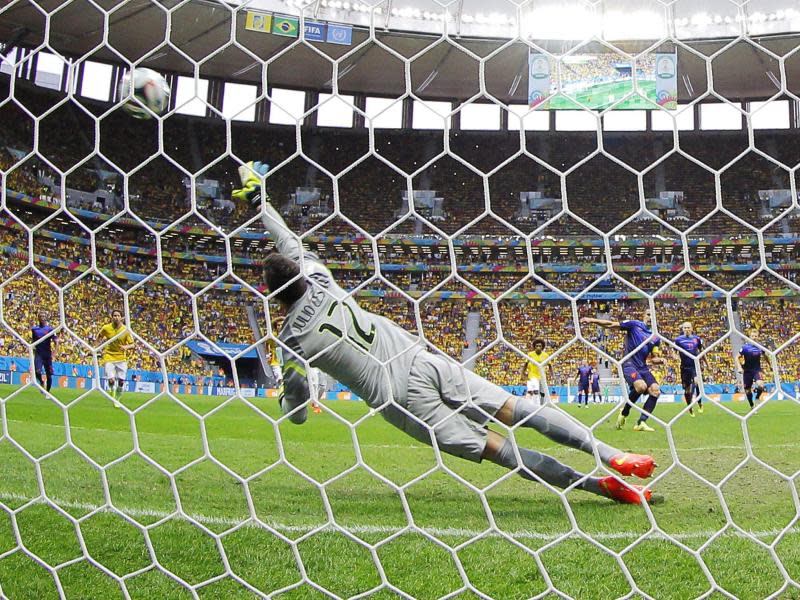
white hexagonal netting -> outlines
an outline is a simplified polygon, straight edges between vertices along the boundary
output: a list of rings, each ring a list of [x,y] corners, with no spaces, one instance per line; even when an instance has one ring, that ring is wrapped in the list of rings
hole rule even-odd
[[[286,3],[287,17],[260,5],[209,1],[13,0],[0,6],[0,93],[0,270],[0,598],[434,598],[577,598],[800,597],[798,393],[797,163],[796,35],[754,35],[753,25],[794,19],[789,10],[734,0],[684,22],[682,2],[639,2],[648,41],[624,41],[598,30],[635,9],[620,1],[575,4],[575,41],[543,41],[526,33],[548,15],[535,2],[509,5],[510,16],[465,13],[465,3]],[[252,160],[271,165],[260,182],[297,242],[318,256],[355,303],[393,320],[435,352],[522,397],[531,363],[552,410],[591,432],[592,453],[579,453],[527,428],[503,424],[480,407],[493,430],[514,440],[515,465],[525,447],[547,453],[584,473],[565,490],[541,481],[524,466],[511,470],[450,457],[435,434],[473,405],[459,405],[442,423],[426,424],[431,446],[392,428],[382,417],[395,399],[369,407],[343,385],[311,368],[333,350],[306,357],[273,324],[284,312],[264,281],[265,259],[276,248],[261,222],[267,208],[231,200],[239,168]],[[652,367],[662,393],[648,432],[634,431],[646,392],[622,430],[614,427],[628,393],[623,364],[642,348],[623,347],[624,333],[590,321],[650,320],[665,364]],[[603,444],[654,456],[659,466],[647,484],[661,503],[624,506],[582,491],[587,477],[619,477],[603,457]],[[166,113],[139,121],[126,113],[116,85],[125,73],[141,65],[164,73],[174,90]],[[124,390],[117,399],[104,366],[119,341],[100,334],[117,309],[130,336]],[[31,375],[37,351],[30,335],[42,315],[54,328],[56,370],[52,390]],[[688,320],[702,339],[696,391],[685,405],[677,339]],[[750,411],[736,357],[746,343],[761,350],[764,387]],[[280,410],[278,380],[291,372],[309,379],[308,401],[287,415]],[[674,57],[681,103],[669,111],[656,83],[658,55]],[[530,109],[522,98],[533,58],[548,75],[541,103]],[[371,353],[353,313],[353,325],[331,348],[351,344]],[[598,374],[582,409],[579,367]],[[774,106],[786,107],[786,125],[758,125]],[[356,28],[336,27],[338,10],[359,15]],[[528,356],[539,337],[548,343],[541,367]],[[720,31],[691,40],[680,32],[696,25]],[[388,379],[402,352],[377,361]],[[302,428],[289,419],[308,409]],[[394,18],[418,23],[406,33]],[[416,420],[404,402],[396,414]],[[331,128],[343,112],[348,127]],[[491,24],[509,28],[492,38]],[[716,110],[728,121],[711,126]],[[617,130],[628,117],[635,131]]]

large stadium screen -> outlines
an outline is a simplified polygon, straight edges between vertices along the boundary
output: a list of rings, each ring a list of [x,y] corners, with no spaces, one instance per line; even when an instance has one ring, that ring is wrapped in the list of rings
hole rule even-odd
[[[639,56],[635,62],[615,53],[575,54],[563,57],[557,61],[540,54],[532,52],[529,56],[529,106],[547,110],[564,110],[586,108],[601,110],[611,107],[615,109],[655,109],[659,106],[669,110],[677,109],[677,53],[655,53]],[[634,80],[639,90],[634,94]],[[561,86],[560,94],[558,84],[560,80]]]

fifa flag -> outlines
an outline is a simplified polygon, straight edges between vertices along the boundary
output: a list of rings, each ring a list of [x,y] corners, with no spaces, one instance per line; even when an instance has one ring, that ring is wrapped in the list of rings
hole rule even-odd
[[[677,95],[678,91],[677,78],[677,53],[660,53],[656,55],[655,69],[656,89],[656,101],[659,106],[669,110],[677,110]]]
[[[298,37],[299,27],[299,20],[295,17],[281,16],[273,16],[271,33],[275,35],[290,37]]]
[[[551,77],[549,60],[544,54],[529,52],[528,87],[528,103],[529,107],[535,107],[546,99],[550,93]]]
[[[325,42],[325,23],[306,20],[304,23],[304,38],[308,41],[321,42]]]
[[[272,15],[255,11],[248,11],[246,13],[245,29],[265,33],[270,33],[272,19]]]

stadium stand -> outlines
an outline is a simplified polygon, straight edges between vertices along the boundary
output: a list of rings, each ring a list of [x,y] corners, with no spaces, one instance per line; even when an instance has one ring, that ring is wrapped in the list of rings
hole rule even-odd
[[[470,345],[463,328],[469,312],[478,312],[481,325],[474,347],[477,371],[500,384],[519,384],[523,359],[498,340],[489,304],[470,298],[481,292],[497,298],[513,287],[512,298],[499,304],[504,339],[526,352],[535,337],[545,337],[556,348],[568,343],[573,334],[573,318],[559,300],[537,300],[535,295],[551,292],[550,284],[572,295],[585,290],[631,296],[614,301],[611,315],[629,314],[638,301],[632,285],[650,293],[660,289],[666,301],[658,303],[658,328],[669,336],[686,311],[675,293],[711,295],[714,287],[693,277],[682,277],[681,244],[668,228],[646,219],[629,220],[612,240],[612,277],[602,252],[602,238],[577,220],[519,213],[519,192],[528,190],[560,201],[561,180],[554,171],[521,155],[488,178],[494,212],[522,233],[534,232],[532,277],[525,254],[515,247],[516,232],[496,219],[484,219],[461,231],[482,213],[485,202],[481,177],[450,157],[438,159],[413,178],[414,188],[434,190],[443,200],[446,220],[427,216],[448,235],[459,232],[452,250],[429,226],[412,218],[385,232],[401,209],[407,179],[372,156],[339,180],[339,205],[345,218],[329,219],[334,191],[329,176],[297,157],[294,130],[274,127],[266,137],[249,135],[252,125],[233,124],[232,148],[239,159],[257,157],[275,167],[267,179],[268,191],[293,226],[311,232],[306,244],[329,262],[345,288],[360,287],[360,301],[416,331],[417,319],[403,300],[374,277],[377,268],[386,280],[415,297],[437,288],[420,306],[421,326],[428,341],[458,360]],[[231,232],[256,216],[252,209],[198,200],[199,213],[168,229],[163,224],[190,210],[186,176],[225,153],[223,130],[215,120],[179,117],[163,132],[170,158],[150,163],[130,176],[131,209],[161,233],[162,274],[193,293],[216,280],[215,292],[202,298],[208,317],[195,332],[189,297],[169,280],[156,279],[130,295],[130,320],[142,329],[136,332],[161,352],[197,333],[219,343],[252,344],[255,340],[247,321],[245,306],[254,304],[252,294],[223,289],[232,275],[263,292],[258,269],[271,245],[257,236],[234,238],[229,274],[221,238],[212,225]],[[113,206],[68,204],[74,212],[54,215],[60,187],[117,197],[123,182],[103,160],[85,163],[60,182],[44,162],[30,157],[11,169],[16,157],[32,148],[32,125],[18,106],[6,104],[1,111],[8,126],[0,130],[0,163],[10,195],[0,226],[4,278],[24,267],[31,247],[40,272],[62,286],[90,267],[93,243],[98,268],[124,290],[158,271],[155,237],[135,221],[121,221],[89,234],[118,210]],[[565,178],[571,210],[593,228],[609,232],[639,210],[636,177],[604,156],[596,156]],[[759,248],[748,229],[721,214],[692,231],[689,255],[696,273],[722,289],[731,290],[758,269]],[[714,210],[714,182],[707,169],[675,153],[644,177],[645,195],[657,194],[656,179],[664,189],[683,191],[683,209],[664,218],[680,231]],[[759,208],[758,189],[788,187],[788,174],[760,155],[750,153],[721,176],[724,206],[751,224],[761,226],[777,215]],[[104,155],[128,172],[149,158],[156,130],[116,114],[102,123],[122,134],[102,137]],[[65,291],[64,323],[83,339],[92,333],[87,316],[120,304],[112,285],[94,276]],[[57,297],[39,274],[27,272],[3,286],[5,316],[23,338],[34,319],[31,297],[48,297],[41,307],[57,316]],[[309,130],[301,137],[306,153],[332,174],[338,174],[366,152],[364,134],[349,131],[320,133]],[[382,132],[376,146],[378,153],[409,173],[441,153],[441,139],[428,133]],[[504,134],[458,132],[451,135],[451,150],[486,173],[511,156],[517,141]],[[556,169],[566,169],[597,149],[593,135],[552,133],[526,136],[526,143]],[[58,156],[60,169],[76,164],[94,143],[85,135],[73,135],[74,109],[64,108],[60,119],[46,119],[45,157]],[[781,331],[766,330],[764,323],[793,300],[764,299],[742,311],[743,333],[757,332],[771,348],[797,324],[797,311]],[[665,143],[659,136],[629,134],[607,141],[607,150],[638,169],[658,158]],[[682,148],[707,165],[734,155],[740,141],[736,136],[693,131],[682,138]],[[798,249],[778,237],[795,228],[797,219],[787,217],[766,244],[775,266],[790,281],[798,280]],[[692,312],[696,329],[714,340],[728,329],[727,317],[711,299],[694,302]],[[197,175],[218,182],[219,198],[230,195],[239,161],[228,156]],[[205,377],[214,367],[183,348],[167,359],[168,370]],[[558,380],[567,381],[577,360],[598,361],[595,351],[574,344],[553,361]],[[732,380],[730,346],[723,344],[708,357],[711,381]],[[87,348],[68,335],[59,351],[66,362],[87,361]],[[46,92],[22,89],[20,93],[35,113],[45,111],[52,100]],[[291,203],[300,187],[317,188],[319,199],[311,211]],[[781,354],[782,370],[795,376],[800,366],[796,351],[788,349]],[[25,354],[18,340],[4,331],[5,354]],[[358,228],[373,235],[382,233],[376,258]],[[17,220],[31,226],[44,221],[29,243]],[[142,352],[140,368],[159,370],[150,352]],[[776,147],[797,143],[777,132],[767,144]],[[613,337],[597,344],[613,356],[620,354]],[[727,242],[712,244],[709,237],[722,228],[731,234]],[[598,300],[581,304],[582,315],[599,312]],[[454,250],[457,273],[469,286],[453,279],[451,254]],[[400,243],[396,235],[410,235],[418,242]]]

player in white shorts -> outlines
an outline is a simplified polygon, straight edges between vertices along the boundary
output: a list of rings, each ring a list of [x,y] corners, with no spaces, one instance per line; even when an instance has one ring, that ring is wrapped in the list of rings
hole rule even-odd
[[[103,348],[102,361],[108,387],[115,407],[121,407],[119,400],[123,391],[127,374],[127,362],[126,351],[134,348],[133,340],[122,319],[122,311],[116,309],[111,312],[112,321],[101,328],[98,335],[98,342],[108,342]]]
[[[109,361],[104,364],[104,370],[107,381],[125,381],[127,376],[127,370],[128,368],[127,361]]]
[[[284,348],[284,388],[279,400],[282,411],[296,424],[305,423],[310,399],[307,368],[318,368],[346,386],[393,425],[423,443],[435,444],[441,451],[477,462],[486,459],[518,472],[523,477],[562,488],[573,487],[628,503],[638,503],[651,497],[651,491],[627,484],[614,476],[598,477],[584,475],[547,455],[516,445],[514,441],[486,427],[490,423],[533,428],[552,440],[597,456],[602,462],[622,475],[650,476],[656,466],[651,456],[624,453],[594,438],[590,430],[558,409],[517,397],[446,358],[426,351],[421,340],[390,320],[362,309],[335,281],[329,269],[312,253],[304,252],[302,245],[269,202],[262,203],[261,180],[269,167],[252,161],[238,170],[244,188],[233,192],[234,199],[249,201],[261,209],[262,221],[277,249],[264,260],[265,283],[286,311],[286,320],[278,338]]]
[[[526,386],[526,397],[534,400],[541,404],[545,404],[549,395],[543,371],[543,366],[545,362],[551,354],[545,350],[546,342],[542,339],[536,339],[533,343],[533,350],[527,354],[531,361],[526,361],[523,367],[523,376],[527,375]],[[547,367],[549,379],[553,381],[554,379],[552,363],[548,363]]]

